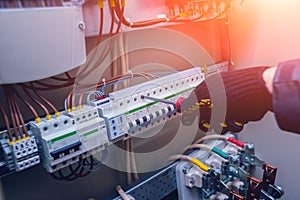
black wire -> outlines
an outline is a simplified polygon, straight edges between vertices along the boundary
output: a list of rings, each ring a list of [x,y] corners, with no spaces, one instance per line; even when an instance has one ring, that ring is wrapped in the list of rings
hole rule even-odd
[[[76,175],[75,177],[74,173],[70,172],[68,175],[64,175],[62,173],[62,171],[60,171],[58,172],[62,175],[64,176],[63,177],[65,181],[74,180],[76,179]],[[80,165],[78,162],[77,165],[74,171],[77,172],[79,170],[80,166]]]
[[[82,165],[80,170],[78,174],[76,170],[75,172],[71,165],[70,164],[69,168],[70,170],[76,177],[75,179],[80,177],[84,177],[91,173],[90,171],[86,171],[84,174],[84,172],[85,169]],[[93,168],[93,164],[91,162],[90,168]],[[86,160],[86,158],[84,158],[83,161],[84,163]]]
[[[58,180],[64,180],[62,176],[57,176],[55,173],[55,172],[51,173],[50,172],[50,176],[55,179]],[[60,168],[59,172],[61,170]]]

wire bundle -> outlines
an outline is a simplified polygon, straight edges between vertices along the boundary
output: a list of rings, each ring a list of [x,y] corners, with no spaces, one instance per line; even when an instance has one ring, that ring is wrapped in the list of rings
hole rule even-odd
[[[50,174],[51,176],[52,177],[57,180],[72,181],[86,176],[93,172],[97,171],[102,168],[103,164],[104,163],[97,161],[92,155],[87,158],[80,158],[80,159],[77,164],[70,165],[67,167],[63,169],[60,169],[56,172]]]

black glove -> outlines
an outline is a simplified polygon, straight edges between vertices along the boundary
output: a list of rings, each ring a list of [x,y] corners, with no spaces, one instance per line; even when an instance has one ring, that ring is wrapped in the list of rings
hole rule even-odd
[[[207,76],[206,80],[196,87],[189,97],[182,101],[180,108],[182,115],[183,124],[188,125],[193,123],[197,115],[199,116],[199,128],[205,132],[213,128],[218,132],[223,133],[229,131],[238,132],[242,130],[244,124],[250,121],[256,121],[261,119],[268,110],[272,110],[272,97],[265,85],[262,75],[264,70],[269,67],[255,67],[251,68],[218,73]]]

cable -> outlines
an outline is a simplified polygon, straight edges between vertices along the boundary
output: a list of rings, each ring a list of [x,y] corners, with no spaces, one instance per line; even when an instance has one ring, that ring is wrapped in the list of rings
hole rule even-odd
[[[13,141],[12,134],[10,129],[10,125],[9,122],[8,117],[3,107],[2,108],[2,104],[0,104],[0,109],[2,113],[6,126],[7,132],[8,134],[9,142],[12,142]]]
[[[57,118],[58,117],[60,116],[60,113],[53,104],[41,95],[37,90],[33,89],[32,92],[33,90],[34,94],[44,101],[47,105],[48,103],[49,108],[50,106],[51,108],[55,114]],[[32,83],[31,84],[32,86]]]
[[[49,79],[53,79],[59,81],[70,81],[70,79],[74,79],[74,77],[71,77],[68,72],[63,73],[65,74],[67,78],[63,78],[56,76],[49,77],[51,78]]]
[[[201,138],[196,141],[195,144],[204,142],[206,140],[215,140],[213,139],[227,140],[227,137],[222,135],[208,135],[206,136]]]
[[[161,23],[168,22],[191,22],[198,21],[204,16],[202,15],[199,17],[192,19],[177,19],[181,16],[180,15],[169,19],[170,18],[160,18],[142,21],[136,22],[130,22],[124,17],[122,13],[122,9],[120,7],[119,3],[116,3],[116,7],[115,9],[117,16],[122,23],[126,26],[133,28],[137,28],[149,26]],[[211,18],[205,18],[201,21],[206,21],[213,20],[218,18],[224,14],[224,11],[222,11],[215,16]],[[117,2],[116,0],[114,1]]]
[[[208,135],[210,136],[206,136],[201,138],[195,142],[195,144],[200,143],[201,143],[206,140],[220,139],[221,140],[227,140],[227,141],[232,143],[239,147],[244,148],[245,144],[245,143],[242,142],[233,138],[227,136],[219,135]]]
[[[226,24],[225,22],[226,30],[227,41],[228,51],[228,64],[229,70],[233,70],[232,59],[232,50],[231,45],[230,28],[230,24],[229,19],[231,8],[231,1],[228,1],[226,5],[228,4],[227,8],[226,9]],[[243,2],[242,0],[241,5]]]
[[[14,114],[17,126],[17,128],[19,131],[19,133],[22,139],[24,137],[23,134],[23,130],[22,130],[20,122],[18,113],[17,112],[15,101],[14,102],[13,96],[14,95],[10,94],[9,99],[10,100],[12,105],[13,113]]]
[[[94,88],[104,87],[113,85],[133,77],[137,76],[141,76],[147,80],[151,80],[147,77],[147,75],[139,73],[133,73],[132,76],[131,76],[127,74],[123,75],[120,75],[109,80],[104,83],[103,81],[98,83],[97,85],[91,84],[87,86],[83,86],[76,89],[78,90],[82,88],[82,87],[86,87],[81,93],[79,99],[79,106],[82,105],[83,95],[84,95],[90,90]],[[71,90],[67,98],[66,102],[70,101],[70,100],[72,93],[75,93],[72,91]],[[103,92],[104,89],[102,89],[102,93],[105,95]],[[68,103],[67,102],[67,107],[70,108],[68,105]]]
[[[130,144],[129,143],[130,152],[131,164],[133,175],[135,179],[135,180],[139,180],[139,177],[137,168],[135,158],[134,149],[133,138],[130,138],[128,139]]]
[[[23,117],[20,111],[19,106],[18,106],[15,98],[13,94],[12,98],[15,105],[16,111],[19,118],[24,131],[26,137],[29,137],[29,135],[25,124],[24,121]]]
[[[110,38],[113,34],[115,20],[113,19],[115,19],[114,15],[115,11],[115,9],[112,5],[110,8],[111,16],[111,23],[110,27],[109,36]],[[113,2],[115,1],[113,0],[109,0]]]
[[[124,15],[125,6],[125,2],[126,1],[122,0],[121,7],[121,12],[122,14],[120,19],[119,19],[117,28],[116,33],[119,33],[121,28]],[[115,2],[118,3],[120,2]]]
[[[206,172],[208,172],[210,168],[206,165],[200,161],[195,158],[189,157],[191,156],[183,155],[175,155],[171,156],[168,160],[176,160],[180,159],[189,161],[196,165],[197,166],[201,169]]]
[[[14,132],[15,140],[18,140],[19,138],[17,133],[16,122],[14,116],[15,116],[13,112],[12,106],[12,102],[10,100],[10,95],[8,91],[7,92],[7,88],[3,89],[5,90],[6,98],[10,112],[11,117],[12,121],[13,128]]]
[[[127,184],[130,185],[132,181],[131,176],[131,169],[130,154],[130,147],[129,140],[126,140],[125,143],[126,147],[125,151],[126,149],[126,163],[127,179]]]
[[[20,113],[18,113],[17,109],[17,105],[13,96],[15,96],[11,93],[11,89],[10,88],[10,93],[9,98],[11,102],[12,107],[16,122],[17,128],[19,131],[19,135],[22,139],[23,137],[24,139],[23,130],[21,127]]]
[[[83,174],[84,170],[84,167],[83,169],[82,164],[80,169],[78,174],[77,171],[73,169],[72,165],[69,165],[69,168],[72,173],[73,173],[76,178],[69,179],[68,181],[71,181],[76,179],[77,178],[84,177],[88,175],[89,173],[90,175],[90,171],[88,171],[84,173]],[[93,167],[93,163],[91,163],[90,167],[91,171]],[[81,161],[85,162],[86,160],[86,158],[85,158]]]
[[[86,168],[85,165],[87,164],[82,164],[82,167],[86,170],[90,172],[95,172],[101,169],[102,169],[103,165],[104,165],[103,163],[99,163],[95,161],[92,155],[90,157],[90,163],[88,163],[88,166],[91,166],[91,163],[93,163],[93,168],[94,168],[94,167],[96,163],[97,168],[95,168],[96,169]]]
[[[96,98],[102,96],[106,95],[101,92],[96,90],[93,91],[91,91],[87,92],[87,96],[86,101],[89,106],[91,101],[90,98],[90,97],[93,93],[94,94]],[[80,104],[78,105],[83,105],[81,104]]]
[[[49,113],[48,109],[41,103],[31,94],[30,93],[27,88],[23,85],[22,86],[22,87],[25,93],[37,104],[43,109],[46,114],[46,117],[48,120],[51,119],[51,115]]]
[[[36,120],[36,121],[40,121],[39,117],[35,109],[30,105],[28,101],[23,98],[18,91],[13,88],[13,91],[22,102],[30,109],[34,116]]]
[[[118,186],[117,184],[116,189],[120,196],[123,200],[131,200],[130,197],[127,196],[127,195],[123,190],[119,184]]]
[[[98,0],[98,4],[100,12],[99,17],[99,32],[97,41],[96,45],[100,44],[101,42],[103,29],[104,17],[104,4],[103,0]]]
[[[212,147],[208,145],[202,144],[194,144],[192,145],[191,145],[187,148],[190,149],[195,149],[193,148],[203,149],[208,151],[213,152],[220,156],[222,159],[222,161],[227,161],[227,160],[229,157],[229,155],[221,150],[215,147]]]

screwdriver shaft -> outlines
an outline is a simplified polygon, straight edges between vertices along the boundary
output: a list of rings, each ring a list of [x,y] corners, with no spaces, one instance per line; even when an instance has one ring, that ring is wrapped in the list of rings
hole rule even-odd
[[[176,106],[176,103],[173,102],[168,100],[156,98],[147,96],[142,96],[142,98],[148,99],[155,102],[159,102],[167,104],[172,104],[170,105]]]

